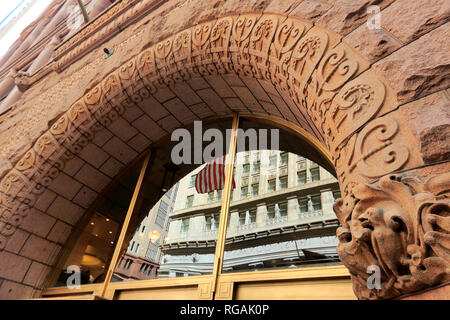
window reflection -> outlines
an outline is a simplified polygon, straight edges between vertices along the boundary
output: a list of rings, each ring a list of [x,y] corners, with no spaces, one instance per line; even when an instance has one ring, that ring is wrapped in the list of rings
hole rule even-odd
[[[320,264],[340,263],[336,251],[337,240],[335,233],[338,224],[332,208],[335,199],[338,195],[338,182],[331,174],[310,160],[291,153],[272,150],[251,151],[251,158],[257,159],[257,169],[250,168],[251,176],[247,176],[248,169],[244,169],[247,155],[243,152],[238,152],[236,156],[237,163],[244,163],[241,167],[237,164],[234,174],[236,181],[236,188],[232,193],[226,238],[222,272],[258,271],[273,268],[289,268]],[[244,197],[250,185],[250,196]]]

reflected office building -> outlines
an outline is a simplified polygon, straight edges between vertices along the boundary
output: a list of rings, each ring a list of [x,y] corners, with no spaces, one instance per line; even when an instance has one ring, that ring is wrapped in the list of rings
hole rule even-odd
[[[230,215],[228,219],[223,266],[222,272],[245,271],[254,271],[272,268],[291,268],[321,264],[332,264],[339,263],[336,248],[338,241],[335,235],[338,222],[332,208],[335,200],[340,197],[337,180],[327,171],[312,161],[297,155],[285,152],[266,150],[262,151],[239,152],[234,170],[235,188],[231,192]],[[205,166],[201,166],[182,179],[157,203],[142,222],[129,245],[127,252],[115,272],[115,279],[138,279],[176,277],[210,274],[213,268],[216,242],[219,224],[219,216],[222,203],[222,190],[201,194],[196,191],[195,184],[196,176]]]

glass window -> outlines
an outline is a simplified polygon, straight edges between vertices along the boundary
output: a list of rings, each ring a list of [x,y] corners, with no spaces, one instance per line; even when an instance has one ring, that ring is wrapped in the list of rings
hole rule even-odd
[[[187,233],[189,229],[189,227],[190,219],[188,218],[184,219],[182,219],[181,228],[181,232],[183,233]]]
[[[259,192],[259,185],[257,182],[256,184],[252,184],[251,189],[251,195],[253,196],[257,196]]]
[[[285,201],[286,202],[281,202],[278,204],[280,212],[280,216],[287,216],[287,202]]]
[[[184,207],[188,208],[192,207],[194,199],[194,195],[189,195],[191,196],[187,196],[186,201],[186,206]]]
[[[298,185],[305,184],[306,182],[306,170],[302,170],[302,171],[297,172],[297,183]]]
[[[239,225],[241,226],[250,224],[256,222],[256,209],[252,209],[250,210],[239,212]]]
[[[319,168],[317,166],[316,168],[312,168],[310,169],[311,179],[312,183],[314,181],[316,181],[320,180]]]
[[[247,197],[248,195],[248,186],[244,186],[246,187],[241,187],[241,199],[243,199]]]
[[[155,222],[156,224],[162,228],[163,228],[166,220],[168,209],[168,205],[166,202],[162,201],[161,200],[160,204]]]
[[[271,157],[270,155],[269,162],[269,168],[275,168],[277,163],[277,155],[272,155]]]
[[[341,194],[340,190],[336,190],[332,192],[334,201],[335,201],[340,198],[341,198]]]
[[[260,172],[260,161],[256,161],[258,162],[253,163],[252,173],[255,174],[259,174]]]
[[[194,187],[195,185],[196,175],[192,175],[190,178],[189,187]]]
[[[312,205],[314,210],[320,210],[322,209],[321,202],[321,196],[319,195],[315,195],[311,197]]]
[[[276,191],[276,180],[274,179],[270,179],[272,180],[268,180],[268,186],[267,190],[268,192],[272,192]]]
[[[280,166],[283,166],[288,164],[288,153],[286,152],[284,152],[280,154]]]
[[[250,164],[244,164],[243,167],[243,171],[242,175],[244,176],[248,176],[250,171]]]
[[[280,190],[285,189],[287,188],[288,180],[288,176],[282,176],[284,177],[279,177],[279,188]]]
[[[275,217],[275,205],[268,205],[267,208],[267,218],[270,219],[274,219]]]
[[[308,212],[308,198],[301,198],[298,200],[299,206],[299,211],[302,213]]]

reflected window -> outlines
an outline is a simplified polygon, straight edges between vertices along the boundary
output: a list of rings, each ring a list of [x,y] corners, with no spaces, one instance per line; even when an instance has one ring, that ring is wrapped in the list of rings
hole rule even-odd
[[[192,175],[190,178],[189,183],[189,187],[194,187],[195,185],[196,175]]]
[[[254,163],[253,164],[252,174],[259,174],[260,172],[260,161],[258,161]]]
[[[340,198],[341,198],[341,194],[340,190],[336,190],[332,192],[333,196],[334,201],[335,201]]]
[[[259,192],[259,185],[257,182],[256,184],[252,184],[251,189],[251,196],[257,196]]]
[[[305,184],[306,182],[307,177],[306,172],[306,170],[302,170],[302,171],[297,172],[297,183],[298,185]]]
[[[320,180],[319,168],[317,166],[316,168],[312,168],[310,169],[311,181],[312,182]]]
[[[275,168],[277,163],[277,155],[272,155],[271,157],[270,155],[269,162],[269,168]]]
[[[194,195],[189,195],[191,196],[187,196],[186,201],[185,207],[188,208],[192,207],[193,205],[194,199]]]
[[[243,199],[247,197],[248,195],[248,186],[244,186],[246,187],[241,187],[241,199]]]
[[[308,212],[308,198],[300,198],[299,200],[298,198],[299,209],[300,213],[304,213]]]
[[[288,164],[288,153],[286,152],[284,152],[280,154],[280,166],[284,166]]]
[[[244,164],[243,167],[243,171],[242,175],[244,176],[248,176],[250,171],[250,164]]]
[[[268,192],[272,192],[276,191],[276,180],[274,179],[270,179],[272,180],[268,180],[268,185],[267,190]]]
[[[312,206],[313,206],[313,210],[321,210],[322,208],[321,202],[321,198],[320,194],[318,195],[311,196]]]
[[[181,228],[181,233],[185,234],[187,233],[189,229],[190,219],[188,218],[184,219],[182,219]]]
[[[279,177],[279,189],[282,190],[287,188],[288,180],[288,176],[282,176],[284,177]]]

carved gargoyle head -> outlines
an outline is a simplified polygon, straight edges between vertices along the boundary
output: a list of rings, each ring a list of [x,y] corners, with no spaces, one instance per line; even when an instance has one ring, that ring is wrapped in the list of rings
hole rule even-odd
[[[360,184],[354,187],[350,195],[343,199],[337,200],[333,208],[342,226],[337,231],[339,242],[337,250],[341,260],[348,268],[352,276],[355,294],[361,299],[369,299],[390,298],[422,289],[426,286],[435,285],[450,279],[450,196],[450,174],[445,174],[434,178],[425,183],[414,177],[408,177],[396,174],[386,176],[380,179],[377,184]],[[367,268],[373,265],[379,266],[381,286],[375,289],[370,289],[366,281],[371,275]]]

